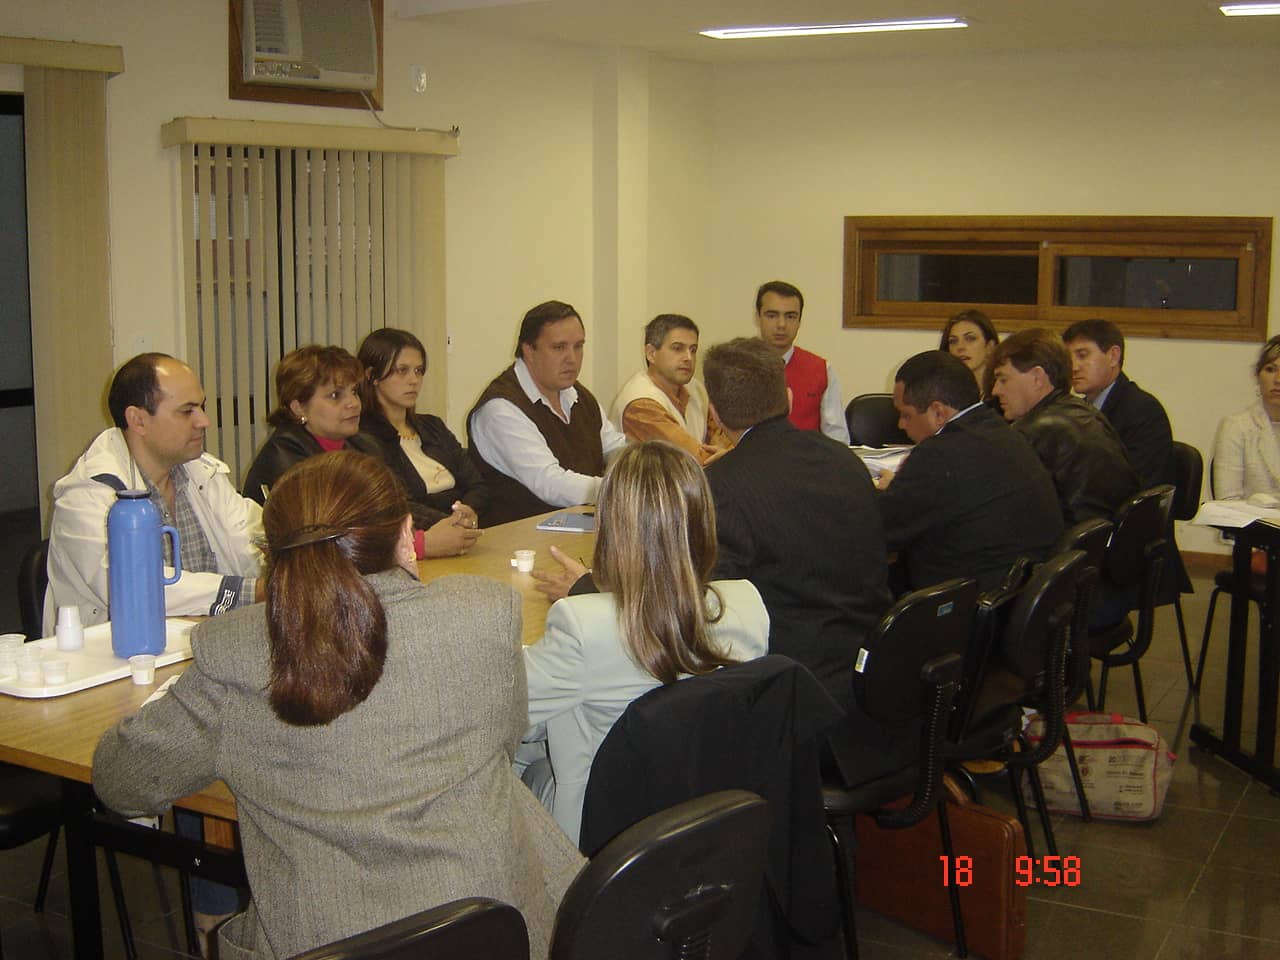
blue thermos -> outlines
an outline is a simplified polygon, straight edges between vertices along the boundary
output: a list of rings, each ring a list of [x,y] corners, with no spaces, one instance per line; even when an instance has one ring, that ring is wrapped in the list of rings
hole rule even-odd
[[[107,520],[109,564],[109,612],[111,623],[113,651],[117,657],[126,658],[141,654],[159,655],[166,645],[164,587],[177,581],[181,574],[179,532],[172,526],[162,525],[159,511],[150,500],[146,491],[125,490],[116,492],[117,501],[110,509]],[[174,573],[171,578],[164,578],[162,542],[165,533],[171,536]]]

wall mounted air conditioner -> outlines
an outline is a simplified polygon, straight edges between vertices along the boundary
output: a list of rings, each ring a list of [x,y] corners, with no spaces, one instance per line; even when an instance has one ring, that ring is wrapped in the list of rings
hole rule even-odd
[[[244,0],[243,47],[243,70],[245,83],[351,91],[374,91],[377,79],[377,45],[372,6],[369,0]]]

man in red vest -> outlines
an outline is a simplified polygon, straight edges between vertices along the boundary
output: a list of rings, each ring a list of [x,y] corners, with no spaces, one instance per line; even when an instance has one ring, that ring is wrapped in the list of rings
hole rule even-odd
[[[802,292],[791,283],[775,280],[761,285],[756,296],[756,322],[762,339],[784,359],[787,385],[793,395],[789,420],[799,429],[820,430],[830,437],[848,445],[849,439],[839,385],[831,366],[824,358],[794,345],[801,321],[804,304]]]

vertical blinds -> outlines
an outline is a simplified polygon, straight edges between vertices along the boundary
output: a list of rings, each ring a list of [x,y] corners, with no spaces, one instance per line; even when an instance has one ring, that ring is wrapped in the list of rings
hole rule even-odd
[[[313,343],[341,345],[353,353],[370,330],[389,325],[418,331],[432,309],[414,275],[438,276],[439,270],[419,269],[433,252],[409,222],[409,212],[424,204],[438,210],[442,201],[439,179],[428,174],[429,162],[409,154],[369,151],[188,143],[183,146],[184,225],[188,359],[203,381],[211,423],[206,440],[207,449],[228,463],[237,484],[271,428],[265,422],[274,401],[272,375],[280,356],[299,346]]]

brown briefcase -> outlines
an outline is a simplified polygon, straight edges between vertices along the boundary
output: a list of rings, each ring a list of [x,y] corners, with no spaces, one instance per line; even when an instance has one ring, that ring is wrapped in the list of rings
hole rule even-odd
[[[1026,890],[1015,883],[1014,859],[1026,855],[1025,840],[1018,819],[970,802],[964,793],[949,783],[948,813],[957,863],[948,864],[946,880],[959,885],[962,916],[970,952],[992,960],[1019,960],[1024,953],[1026,934]],[[880,829],[871,816],[858,816],[855,879],[858,903],[949,943],[955,942],[949,898],[945,883],[937,815],[931,815],[911,829]]]

